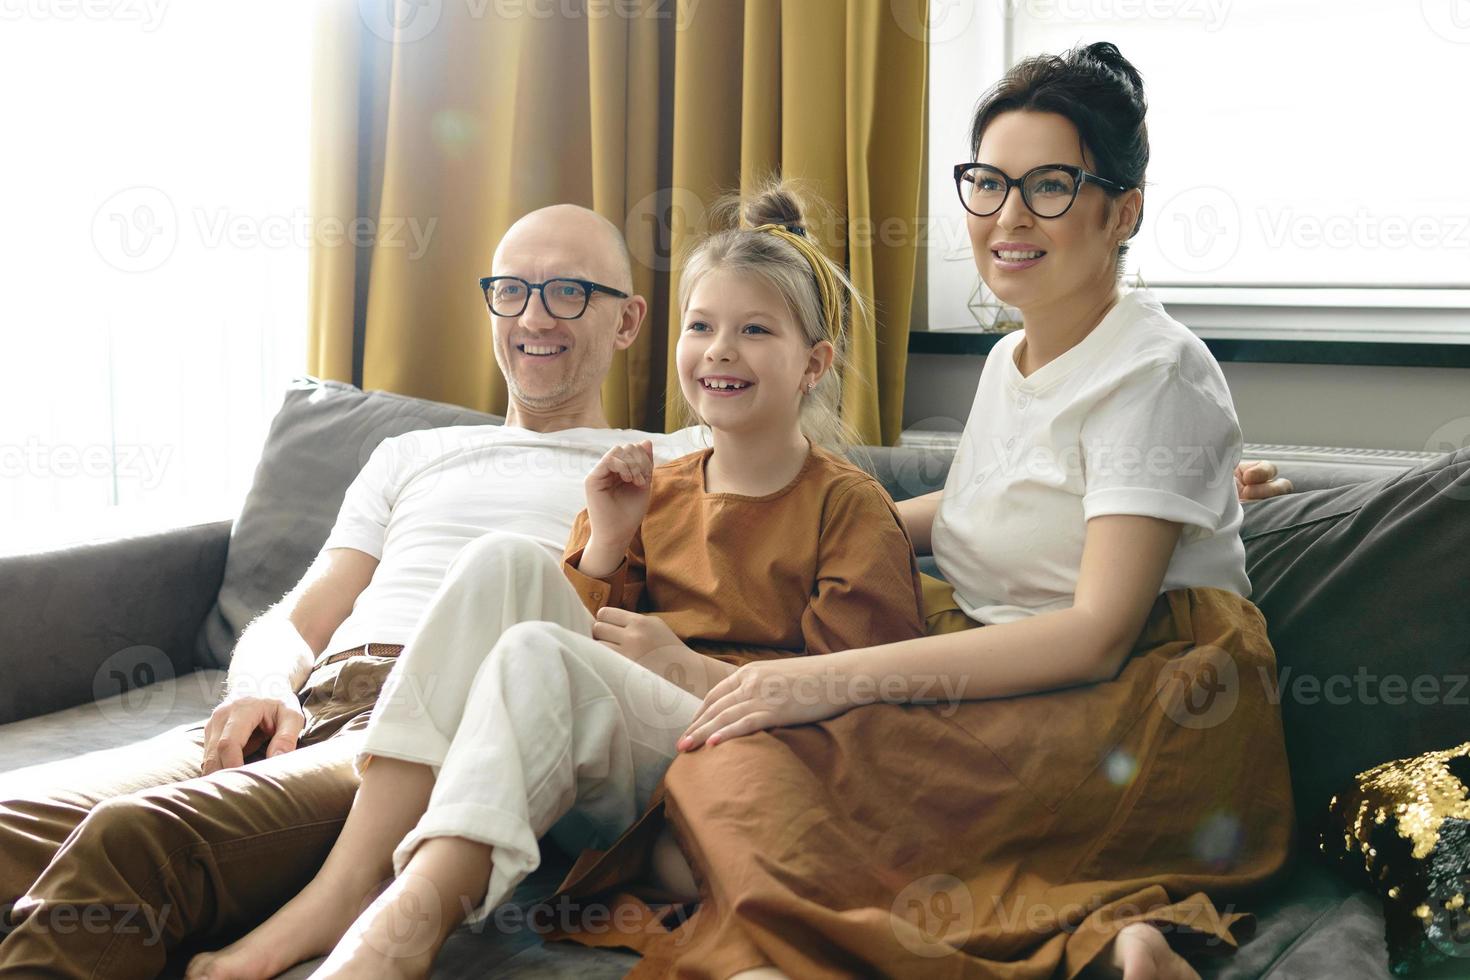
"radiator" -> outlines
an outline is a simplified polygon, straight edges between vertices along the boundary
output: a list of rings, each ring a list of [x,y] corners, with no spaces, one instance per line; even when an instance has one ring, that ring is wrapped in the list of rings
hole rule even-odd
[[[1248,443],[1244,444],[1243,459],[1266,459],[1281,464],[1296,463],[1332,466],[1378,466],[1388,470],[1402,470],[1436,458],[1439,454],[1433,452],[1336,447]],[[960,436],[960,432],[929,429],[909,429],[901,434],[899,445],[904,448],[921,449],[956,450]]]

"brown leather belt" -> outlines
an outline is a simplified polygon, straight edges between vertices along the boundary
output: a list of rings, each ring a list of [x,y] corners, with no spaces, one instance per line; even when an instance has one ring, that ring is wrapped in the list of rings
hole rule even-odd
[[[343,650],[320,659],[312,667],[313,671],[331,664],[357,656],[375,656],[388,658],[395,657],[404,649],[403,645],[395,644],[367,643],[360,646]]]

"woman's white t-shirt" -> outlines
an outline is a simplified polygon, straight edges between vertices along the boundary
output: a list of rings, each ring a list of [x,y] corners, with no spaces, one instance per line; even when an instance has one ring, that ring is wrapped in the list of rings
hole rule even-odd
[[[1185,525],[1160,588],[1213,587],[1250,595],[1240,531],[1243,514],[1232,475],[1242,451],[1242,436],[1223,374],[1202,340],[1167,314],[1150,292],[1139,290],[1124,295],[1080,343],[1026,377],[1014,359],[1024,331],[1004,336],[988,356],[932,530],[933,553],[963,612],[981,623],[1001,623],[1072,606],[1077,586],[1087,519],[1114,514],[1153,516]]]

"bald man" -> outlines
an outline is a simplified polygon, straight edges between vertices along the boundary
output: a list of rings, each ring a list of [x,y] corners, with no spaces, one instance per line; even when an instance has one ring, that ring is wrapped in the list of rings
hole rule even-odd
[[[227,933],[258,922],[300,889],[322,863],[347,815],[359,781],[353,765],[361,732],[395,659],[462,546],[491,530],[528,535],[559,559],[574,518],[584,505],[583,479],[609,447],[652,438],[660,462],[684,455],[700,445],[695,429],[667,435],[608,429],[599,392],[615,353],[635,342],[648,305],[633,289],[627,248],[617,228],[591,210],[557,205],[524,216],[507,232],[494,256],[486,298],[492,298],[494,353],[510,392],[506,424],[415,431],[381,443],[347,492],[336,524],[317,558],[295,588],[247,627],[234,650],[224,698],[206,723],[176,730],[114,755],[107,771],[67,774],[66,783],[0,802],[0,907],[15,901],[12,933],[0,943],[0,974],[122,978],[157,976],[170,951],[190,938]],[[432,478],[415,481],[432,464]]]
[[[492,530],[531,536],[558,557],[583,502],[583,480],[608,447],[652,438],[660,462],[686,454],[701,444],[695,429],[667,435],[608,429],[599,392],[615,353],[635,342],[648,305],[633,292],[627,246],[616,227],[590,210],[564,204],[527,214],[508,231],[495,253],[488,283],[495,357],[510,390],[506,425],[421,430],[385,440],[347,491],[333,532],[298,585],[245,630],[233,652],[225,697],[205,724],[183,728],[115,754],[108,771],[74,774],[64,784],[0,802],[0,907],[14,900],[14,930],[0,945],[0,974],[123,978],[156,976],[171,951],[188,940],[236,932],[263,919],[300,890],[323,862],[347,816],[359,783],[353,764],[363,727],[396,658],[463,545]],[[1269,494],[1274,470],[1270,466],[1237,472],[1243,496]],[[414,481],[432,465],[432,479]]]

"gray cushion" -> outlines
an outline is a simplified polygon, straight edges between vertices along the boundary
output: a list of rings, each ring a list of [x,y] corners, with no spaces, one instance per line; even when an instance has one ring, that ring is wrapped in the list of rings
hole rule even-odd
[[[296,584],[328,537],[348,486],[382,440],[414,430],[446,426],[496,424],[504,419],[460,407],[384,392],[365,392],[345,383],[302,377],[293,382],[270,429],[251,488],[233,528],[223,580],[217,600],[200,630],[196,656],[201,666],[224,667],[244,626]]]
[[[1385,761],[1415,756],[1463,742],[1470,728],[1470,606],[1464,592],[1470,577],[1470,448],[1382,480],[1268,499],[1247,507],[1243,532],[1254,603],[1262,610],[1277,657],[1279,693],[1299,821],[1310,845],[1325,820],[1327,803],[1357,773]]]

